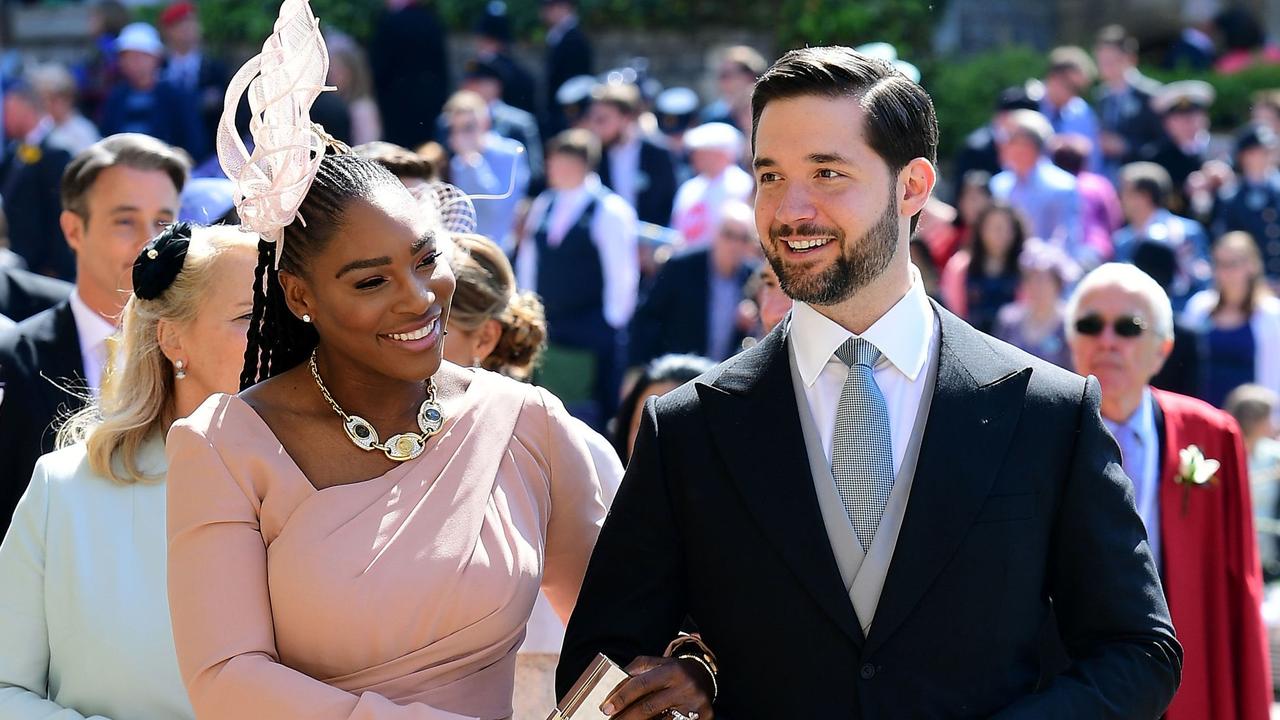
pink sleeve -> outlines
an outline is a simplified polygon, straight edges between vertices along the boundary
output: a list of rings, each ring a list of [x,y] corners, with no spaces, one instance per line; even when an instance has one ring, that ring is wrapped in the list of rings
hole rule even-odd
[[[539,387],[538,392],[546,408],[548,421],[547,451],[551,477],[551,513],[546,535],[546,557],[542,588],[551,605],[566,622],[576,603],[586,569],[606,512],[602,497],[601,485],[591,453],[581,433],[577,432],[561,402],[554,396]]]
[[[242,720],[246,718],[307,718],[311,720],[463,720],[462,716],[420,704],[398,705],[375,693],[352,694],[326,684],[281,664],[276,650],[268,588],[266,547],[259,526],[260,497],[251,485],[228,470],[220,453],[194,423],[207,414],[198,411],[192,419],[175,424],[168,436],[168,589],[174,635],[181,673],[197,717],[203,720]]]

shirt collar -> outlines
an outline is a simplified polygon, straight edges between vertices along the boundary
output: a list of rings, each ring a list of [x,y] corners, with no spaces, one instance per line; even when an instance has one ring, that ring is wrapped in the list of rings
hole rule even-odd
[[[1122,422],[1107,421],[1116,428],[1126,428],[1130,431],[1145,444],[1148,440],[1147,435],[1148,428],[1154,427],[1154,411],[1153,406],[1154,400],[1149,387],[1144,390],[1139,405],[1128,419]]]
[[[916,268],[911,266],[911,287],[904,296],[861,335],[880,350],[883,362],[889,362],[911,381],[915,381],[926,364],[934,330],[933,311]],[[806,386],[812,387],[826,364],[834,358],[835,351],[850,337],[859,337],[822,314],[806,303],[796,301],[792,312],[791,333],[801,377]]]
[[[108,338],[116,333],[118,328],[86,305],[76,288],[71,294],[69,300],[74,320],[82,343],[87,347],[97,347],[105,343]]]

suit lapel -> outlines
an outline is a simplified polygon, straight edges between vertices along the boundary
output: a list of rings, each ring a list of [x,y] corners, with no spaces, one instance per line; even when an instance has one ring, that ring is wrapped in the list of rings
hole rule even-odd
[[[51,414],[55,414],[62,405],[76,410],[84,404],[77,395],[88,393],[85,387],[85,374],[77,329],[69,301],[64,301],[54,308],[49,321],[32,334],[32,345],[35,356],[34,380]]]
[[[861,647],[864,637],[839,572],[821,516],[801,427],[790,373],[787,331],[785,321],[758,345],[735,358],[711,385],[699,384],[696,388],[707,414],[712,437],[745,503],[764,533],[798,580],[855,644]]]
[[[694,275],[689,278],[690,282],[689,287],[692,294],[691,302],[688,307],[692,309],[690,320],[695,331],[693,336],[698,342],[698,354],[705,354],[709,347],[709,320],[711,297],[710,251],[698,253],[698,261],[693,264]]]
[[[998,354],[978,331],[934,304],[941,321],[939,364],[936,384],[905,515],[865,650],[872,653],[901,625],[954,554],[983,505],[1002,462],[1018,420],[1031,371]]]

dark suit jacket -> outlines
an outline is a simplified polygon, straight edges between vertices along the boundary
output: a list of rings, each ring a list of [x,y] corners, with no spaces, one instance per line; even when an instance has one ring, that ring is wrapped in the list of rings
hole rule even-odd
[[[373,38],[369,45],[369,57],[375,85],[376,99],[382,115],[385,140],[412,149],[432,139],[434,134],[433,121],[440,113],[450,90],[450,79],[445,28],[432,4],[413,2],[402,9],[382,14],[377,21]]]
[[[125,132],[141,132],[183,149],[198,162],[207,156],[209,140],[199,113],[198,97],[161,78],[151,92],[151,106],[147,113],[139,113],[130,106],[136,91],[125,82],[118,84],[107,99],[100,128],[104,136]]]
[[[566,127],[565,119],[556,100],[556,93],[564,82],[575,76],[592,74],[593,58],[592,48],[586,35],[579,25],[575,25],[562,36],[557,44],[548,46],[546,53],[544,80],[546,84],[544,97],[546,120],[543,136],[549,138]]]
[[[670,224],[674,199],[677,189],[675,164],[670,151],[645,137],[641,141],[637,198],[634,208],[640,221],[665,226]],[[612,173],[609,156],[606,151],[602,154],[598,172],[602,183],[612,189],[611,179]]]
[[[813,485],[791,377],[786,322],[756,345],[701,378],[647,404],[632,461],[596,545],[567,633],[556,683],[562,693],[599,650],[624,665],[638,655],[660,655],[688,616],[718,657],[720,670],[717,716],[735,720],[784,718],[1157,718],[1180,683],[1181,654],[1116,444],[1101,424],[1099,386],[981,334],[939,307],[941,323],[937,378],[906,513],[869,636],[864,636],[831,551]],[[1038,634],[1052,602],[1073,666],[1041,688]]]
[[[69,283],[15,268],[0,268],[0,314],[18,322],[68,299],[73,286]]]
[[[62,175],[71,158],[67,151],[51,147],[46,140],[39,147],[39,160],[27,163],[18,151],[19,142],[10,143],[0,161],[0,193],[9,227],[10,248],[23,258],[32,271],[70,280],[75,276],[75,258],[67,244],[60,227],[61,202],[59,194]]]
[[[51,425],[83,406],[83,401],[68,391],[83,392],[84,372],[76,326],[69,302],[63,301],[54,307],[32,316],[6,333],[0,334],[0,381],[3,385],[4,398],[0,402],[0,496],[0,530],[7,529],[15,506],[26,488],[36,461],[43,454],[53,450],[56,431]]]
[[[709,276],[711,259],[709,248],[701,248],[672,258],[663,265],[650,289],[638,305],[631,322],[629,334],[630,364],[637,367],[666,353],[691,353],[705,356],[708,352],[710,297]],[[751,267],[743,266],[738,273],[739,287],[744,286],[751,274]],[[741,346],[743,334],[735,329],[730,351]]]

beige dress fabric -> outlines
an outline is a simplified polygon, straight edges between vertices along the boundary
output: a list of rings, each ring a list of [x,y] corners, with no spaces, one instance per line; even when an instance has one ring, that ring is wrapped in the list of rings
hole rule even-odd
[[[461,404],[422,456],[368,481],[316,491],[260,417],[235,396],[215,395],[169,433],[169,595],[179,666],[199,720],[260,718],[494,720],[511,717],[515,657],[540,586],[562,616],[572,608],[605,512],[591,454],[559,401],[545,391],[478,370]]]

